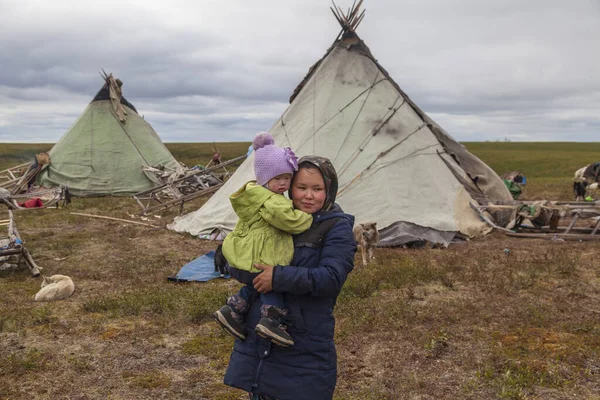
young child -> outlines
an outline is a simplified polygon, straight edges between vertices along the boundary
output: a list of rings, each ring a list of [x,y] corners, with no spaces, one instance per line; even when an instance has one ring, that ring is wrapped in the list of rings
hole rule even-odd
[[[222,248],[223,254],[228,261],[230,275],[245,285],[239,292],[228,299],[227,304],[213,314],[217,322],[229,333],[239,339],[244,340],[246,336],[243,320],[252,303],[259,295],[263,304],[261,308],[261,318],[255,329],[257,334],[270,340],[275,344],[286,347],[293,345],[294,341],[287,331],[284,321],[287,311],[284,307],[282,295],[274,292],[259,294],[253,286],[252,281],[260,271],[253,266],[257,263],[274,266],[279,265],[286,266],[291,262],[294,252],[292,236],[306,231],[312,225],[312,215],[293,208],[292,202],[283,195],[290,187],[293,172],[297,170],[297,158],[291,149],[277,147],[271,135],[267,133],[259,133],[253,141],[253,147],[255,151],[254,168],[256,180],[247,182],[240,189],[230,196],[230,201],[239,219],[233,231],[225,237]]]

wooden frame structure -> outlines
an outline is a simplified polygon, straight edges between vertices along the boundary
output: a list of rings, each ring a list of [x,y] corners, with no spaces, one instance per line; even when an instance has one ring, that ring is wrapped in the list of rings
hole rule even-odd
[[[44,167],[50,163],[50,159],[47,153],[44,152],[36,155],[36,162],[30,162],[22,164],[0,171],[0,204],[6,204],[9,209],[17,210],[34,209],[21,206],[20,203],[26,202],[28,199],[39,198],[42,204],[34,208],[47,208],[53,206],[59,207],[61,199],[66,204],[70,203],[69,186],[62,186],[54,188],[43,188],[30,185],[30,182],[34,182],[37,176]]]
[[[584,202],[552,201],[540,206],[539,202],[529,201],[514,201],[512,202],[502,202],[502,204],[490,204],[486,206],[472,206],[480,215],[485,222],[497,229],[512,237],[535,238],[558,240],[600,240],[600,202]],[[517,209],[524,205],[533,205],[537,202],[540,207],[554,213],[560,213],[559,219],[569,219],[568,225],[558,225],[558,219],[556,226],[546,225],[531,226],[521,225],[524,219],[517,216],[517,221],[515,225],[511,230],[497,225],[483,213],[487,211],[510,210],[517,214]],[[576,225],[580,220],[592,220],[593,222],[586,227]]]
[[[245,159],[248,155],[243,155],[208,168],[195,170],[172,182],[163,184],[155,188],[134,194],[133,198],[142,209],[138,214],[145,214],[162,209],[166,209],[179,204],[181,214],[184,203],[193,199],[207,195],[216,191],[223,185],[229,173],[225,167],[239,161]],[[208,178],[219,182],[211,186],[203,182]],[[226,172],[220,175],[212,172],[223,168]]]
[[[34,191],[11,195],[3,198],[0,193],[0,204],[4,203],[9,209],[16,210],[29,210],[54,207],[59,208],[62,200],[63,206],[69,204],[71,200],[68,187],[64,186],[53,188],[38,188]],[[40,207],[30,208],[19,205],[31,198],[40,198],[42,206]]]
[[[33,276],[36,277],[40,275],[41,268],[36,264],[31,255],[26,248],[24,242],[20,236],[15,223],[13,214],[11,210],[0,212],[0,228],[7,227],[6,235],[0,232],[0,259],[7,259],[12,256],[16,256],[18,264],[23,259],[26,263]]]
[[[27,175],[27,173],[23,174],[23,169],[27,172],[32,164],[32,161],[27,163],[22,164],[0,171],[0,188],[8,190],[13,193],[14,189],[18,186],[20,181]]]

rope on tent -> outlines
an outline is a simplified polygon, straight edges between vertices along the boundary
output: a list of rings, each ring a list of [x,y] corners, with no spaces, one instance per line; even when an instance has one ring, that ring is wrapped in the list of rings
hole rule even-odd
[[[434,154],[433,152],[429,153],[420,153],[423,151],[432,148],[440,146],[439,144],[433,144],[414,151],[406,155],[393,160],[388,161],[384,163],[379,164],[377,167],[370,170],[371,174],[377,172],[382,169],[388,166],[397,162],[416,155],[438,155],[437,150]]]
[[[391,107],[388,108],[389,115],[385,116],[376,128],[372,129],[363,140],[356,151],[353,154],[342,166],[339,175],[343,173],[366,147],[372,139],[389,121],[402,106],[405,102],[404,100],[399,106],[395,107],[397,102],[401,97],[399,94],[394,101]]]
[[[147,161],[142,153],[131,137],[125,129],[122,123],[118,124],[125,134],[129,139],[141,157],[148,166],[150,165],[148,161]],[[113,115],[121,122],[121,120],[119,116],[111,106],[110,110]],[[91,126],[92,128],[92,143],[94,143],[93,138],[94,135],[93,128],[94,125],[92,120]],[[92,149],[92,159],[95,153],[95,149]],[[104,74],[107,75],[105,71],[103,70]],[[93,158],[91,164],[93,165]],[[92,119],[93,117],[93,112],[92,114]]]
[[[391,161],[383,165],[378,166],[376,169],[372,169],[367,171],[366,169],[362,171],[357,175],[349,182],[342,185],[340,190],[338,192],[338,196],[345,191],[351,188],[352,184],[359,178],[367,179],[384,168],[392,164],[413,156],[430,155],[436,155],[436,153],[419,153],[424,150],[430,147],[434,147],[438,145],[431,145],[424,148],[419,149],[414,152]]]
[[[380,83],[389,79],[389,78],[386,77],[378,81],[373,85],[372,86],[367,88],[360,93],[341,109],[329,119],[320,127],[315,131],[313,135],[315,135],[339,115],[347,108],[350,106],[365,93],[367,92],[375,86]],[[298,149],[305,145],[311,138],[308,138],[303,142],[299,144]]]
[[[380,128],[372,128],[367,134],[358,147],[351,156],[350,158],[345,161],[341,168],[340,176],[358,156],[364,150],[375,134]],[[397,97],[392,106],[388,108],[388,112],[393,109],[398,99]],[[342,143],[340,150],[347,140],[348,136],[347,136]],[[384,119],[381,121],[387,121],[388,117],[384,116]]]
[[[351,181],[353,181],[359,176],[361,176],[375,164],[379,159],[387,154],[392,150],[405,141],[411,136],[418,132],[424,125],[422,125],[414,131],[405,138],[398,143],[393,146],[389,149],[379,154],[372,163],[369,164],[364,170],[359,173],[360,174]],[[440,144],[434,144],[415,151],[414,152],[395,160],[388,162],[385,166],[397,161],[401,160],[404,158],[409,157],[419,152],[428,148],[437,146]],[[342,172],[337,175],[341,175],[345,170],[349,166],[346,166]],[[378,168],[373,173],[378,171],[382,168]]]
[[[312,136],[313,144],[313,152],[311,153],[315,154],[316,151],[315,146],[316,146],[315,141],[316,129],[316,95],[317,87],[316,83],[317,77],[316,71],[315,70],[315,74],[313,77],[313,132]]]
[[[384,168],[390,165],[403,160],[410,157],[418,155],[435,155],[438,153],[419,153],[422,151],[426,150],[430,148],[440,146],[437,144],[433,144],[420,149],[418,149],[408,154],[380,165],[374,169],[369,169],[370,167],[366,168],[358,174],[351,180],[347,183],[343,184],[338,191],[338,199],[341,194],[350,188],[355,181],[362,177],[363,178],[367,178]]]
[[[370,89],[366,96],[364,101],[360,109],[356,115],[355,118],[346,135],[340,146],[338,151],[336,155],[332,161],[334,164],[341,151],[341,150],[346,142],[355,125],[356,121],[357,121],[369,98],[372,91],[372,89]],[[376,82],[380,74],[380,70],[377,70],[377,73],[374,80],[373,79],[373,84]]]
[[[338,191],[336,198],[338,198],[342,195],[345,190],[349,188],[352,183],[353,183],[362,176],[362,172],[361,172],[353,178],[350,182],[346,184],[340,189]]]
[[[423,122],[417,129],[408,135],[403,139],[388,149],[380,153],[376,158],[366,169],[370,169],[377,161],[378,160],[386,155],[395,148],[397,147],[407,140],[413,135],[420,131],[423,127],[427,126],[427,123]]]
[[[361,152],[366,148],[366,146],[374,136],[373,131],[378,131],[378,129],[372,129],[367,135],[363,141],[359,146],[358,148],[352,155],[342,166],[338,175],[341,176],[349,167],[356,159]],[[385,117],[384,121],[388,119],[386,118]]]
[[[127,137],[131,142],[139,154],[146,164],[146,165],[150,166],[150,164],[145,158],[143,154],[136,144],[132,137],[129,134],[125,129],[124,126],[125,125],[120,123],[118,124],[123,131]],[[112,109],[111,108],[111,112],[116,116],[116,115]]]
[[[283,120],[283,115],[281,119],[280,118],[282,129],[283,127],[284,134],[288,142],[289,147],[290,146],[292,145],[290,139],[289,135],[288,135],[285,122]]]

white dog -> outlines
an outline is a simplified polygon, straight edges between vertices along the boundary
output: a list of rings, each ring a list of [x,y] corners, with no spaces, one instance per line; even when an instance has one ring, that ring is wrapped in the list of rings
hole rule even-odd
[[[35,296],[34,301],[52,301],[65,299],[69,297],[73,294],[75,287],[71,278],[64,275],[55,275],[48,277],[44,276],[40,291]]]
[[[357,244],[361,249],[362,261],[362,265],[366,266],[368,261],[374,259],[374,249],[377,245],[379,241],[379,234],[375,223],[363,223],[356,226],[353,230],[355,238]]]

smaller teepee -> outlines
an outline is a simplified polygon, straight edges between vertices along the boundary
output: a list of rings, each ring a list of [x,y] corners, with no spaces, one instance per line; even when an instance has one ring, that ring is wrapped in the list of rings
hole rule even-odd
[[[78,196],[129,195],[155,187],[160,183],[152,180],[143,172],[142,167],[161,165],[168,169],[176,170],[178,164],[149,123],[139,116],[135,107],[124,98],[121,93],[122,82],[109,74],[104,73],[105,83],[75,123],[50,150],[51,165],[40,173],[38,184],[47,187],[68,185],[72,194]]]

